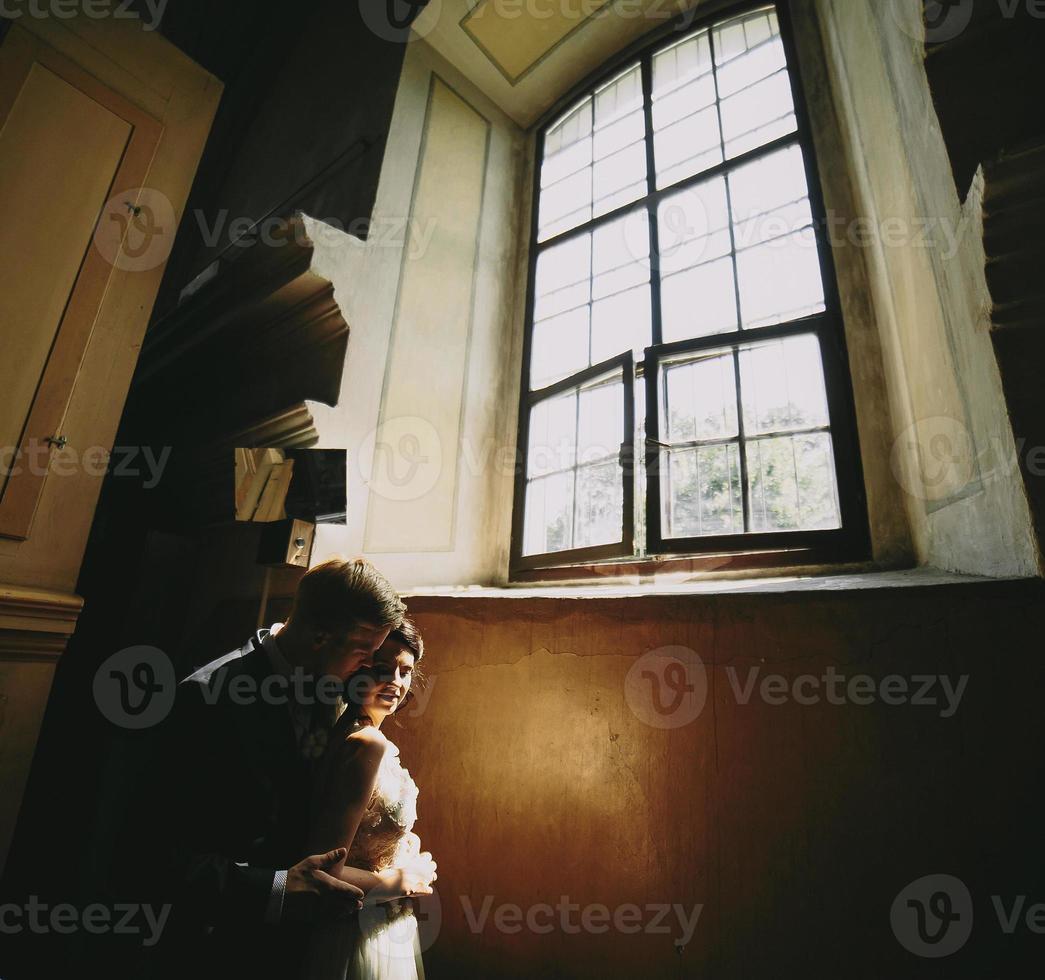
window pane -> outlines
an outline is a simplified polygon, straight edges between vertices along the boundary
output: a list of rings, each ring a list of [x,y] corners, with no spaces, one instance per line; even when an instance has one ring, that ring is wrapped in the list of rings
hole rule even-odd
[[[642,209],[595,230],[592,261],[593,327],[591,363],[596,364],[630,350],[640,352],[651,343],[651,315],[649,289],[650,266],[648,216]]]
[[[528,484],[527,491],[523,553],[528,556],[562,551],[572,548],[572,516],[574,501],[574,470],[532,481]]]
[[[736,300],[732,259],[727,257],[685,272],[675,274],[662,281],[662,320],[664,341],[668,342],[736,330],[737,323]]]
[[[539,241],[591,219],[592,188],[591,167],[593,161],[592,98],[586,98],[574,109],[545,133],[543,159],[541,163],[541,189],[539,207]]]
[[[715,29],[715,55],[726,157],[732,158],[796,130],[797,124],[788,72],[775,11],[762,11],[729,22]]]
[[[666,367],[664,374],[665,393],[667,406],[667,442],[674,444],[735,438],[738,434],[735,372],[733,354],[708,356],[686,363]]]
[[[807,435],[758,440],[748,444],[747,453],[753,531],[808,530],[840,528],[840,518],[831,435],[824,433]]]
[[[619,368],[615,374],[538,403],[530,411],[524,539],[524,553],[529,555],[621,542],[624,490],[620,451],[625,438],[624,378]]]
[[[661,271],[666,274],[691,268],[730,253],[729,216],[725,178],[715,178],[664,198],[658,207],[658,249]]]
[[[729,219],[725,179],[716,178],[665,198],[658,208],[658,234],[662,287],[662,332],[665,343],[738,329],[738,320],[733,264],[730,254]]]
[[[624,440],[624,408],[622,383],[617,382],[581,391],[578,412],[577,458],[580,466],[610,459],[619,460],[621,446]]]
[[[643,196],[646,191],[646,160],[644,143],[635,143],[600,161],[595,163],[593,176],[594,212],[596,216],[607,213]]]
[[[637,64],[597,91],[595,95],[593,194],[595,215],[603,214],[646,194],[646,158],[640,69]]]
[[[737,247],[741,250],[767,241],[783,237],[811,226],[813,222],[810,207],[802,150],[796,145],[779,151],[737,169],[729,177],[733,218]]]
[[[649,284],[647,283],[639,287],[595,303],[592,310],[591,360],[594,365],[632,349],[641,358],[643,349],[651,344],[651,304]]]
[[[779,24],[775,11],[764,11],[732,22],[717,29],[715,35],[719,91],[720,97],[724,99],[785,68],[786,58],[779,32]]]
[[[581,370],[588,366],[589,346],[589,307],[586,305],[575,310],[535,323],[531,349],[531,390],[538,390]]]
[[[667,473],[665,492],[666,512],[663,517],[665,537],[674,538],[743,533],[744,528],[741,494],[741,483],[738,445],[732,444],[685,450],[673,450],[667,453],[667,466],[661,469]]]
[[[722,162],[722,148],[708,31],[702,31],[655,54],[653,58],[653,82],[652,107],[657,187],[663,187]]]
[[[812,228],[739,252],[737,259],[743,326],[749,328],[784,322],[823,311],[825,307],[817,241]]]
[[[533,391],[631,349],[640,353],[651,343],[650,274],[648,216],[642,209],[544,250],[537,261],[530,386]],[[589,338],[589,324],[595,332]]]
[[[696,80],[711,77],[712,63],[708,31],[704,29],[656,53],[653,58],[653,92],[655,99],[662,99]],[[708,104],[713,100],[713,95],[708,98]]]
[[[530,418],[528,461],[527,475],[530,479],[573,467],[576,460],[576,414],[577,410],[576,391],[565,395],[545,400],[532,407]]]
[[[829,426],[829,418],[819,342],[814,335],[805,335],[743,349],[740,353],[741,387],[746,434],[753,435]]]
[[[574,544],[575,548],[591,547],[615,543],[622,541],[623,523],[623,481],[622,471],[618,461],[580,468],[577,472],[576,533]]]
[[[590,301],[591,234],[582,234],[564,243],[555,245],[543,252],[538,259],[536,270],[534,319],[538,321],[585,305]]]
[[[615,220],[595,230],[594,237],[591,272],[593,276],[592,293],[594,299],[610,297],[649,280],[649,243],[648,220],[645,210]]]

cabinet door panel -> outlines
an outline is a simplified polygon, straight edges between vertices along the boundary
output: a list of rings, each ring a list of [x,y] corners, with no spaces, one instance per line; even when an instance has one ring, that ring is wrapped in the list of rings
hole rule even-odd
[[[0,215],[0,253],[10,259],[0,265],[0,309],[4,354],[0,362],[0,447],[19,447],[29,411],[75,282],[91,241],[98,214],[106,198],[131,133],[132,126],[38,63],[33,65],[0,135]]]
[[[0,537],[27,538],[53,451],[46,440],[60,435],[65,413],[97,314],[114,270],[109,257],[94,243],[99,221],[113,221],[104,205],[115,195],[127,193],[127,207],[134,207],[162,131],[160,124],[45,45],[17,31],[11,34],[0,51],[0,204],[0,254],[6,258],[0,269],[0,444]]]

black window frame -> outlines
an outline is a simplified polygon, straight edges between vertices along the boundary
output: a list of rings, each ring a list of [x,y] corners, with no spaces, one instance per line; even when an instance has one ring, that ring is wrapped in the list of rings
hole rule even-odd
[[[696,18],[683,15],[631,45],[562,98],[535,124],[535,147],[516,476],[514,489],[510,573],[532,573],[579,565],[618,562],[627,567],[669,560],[729,555],[747,556],[746,567],[758,566],[757,555],[765,555],[767,567],[781,565],[781,553],[793,554],[795,563],[862,561],[870,556],[870,534],[850,370],[833,249],[831,244],[814,137],[805,95],[790,6],[793,0],[741,0],[716,5]],[[645,384],[646,446],[638,453],[633,444],[622,446],[624,512],[621,542],[599,547],[524,556],[524,545],[530,408],[544,398],[579,387],[584,379],[622,361],[622,356],[589,368],[533,393],[529,390],[538,256],[547,248],[595,230],[645,207],[649,221],[652,342],[631,378]],[[841,526],[837,529],[760,532],[680,538],[662,537],[660,367],[663,361],[703,350],[727,353],[753,344],[807,334],[816,335],[820,345],[833,446]],[[657,212],[659,201],[795,144],[802,150],[824,293],[824,312],[774,325],[744,329],[665,344],[662,340]],[[656,187],[652,116],[652,59],[677,34],[679,39],[770,6],[775,7],[787,63],[797,125],[795,131],[660,189]],[[569,110],[637,61],[641,69],[647,176],[644,196],[539,242],[540,185],[546,130]],[[634,554],[636,461],[645,466],[645,555]],[[738,412],[742,507],[746,528],[750,522],[742,411]],[[626,383],[626,433],[634,432],[634,404],[627,410],[634,385]],[[737,255],[732,221],[730,227],[733,262]],[[714,29],[708,31],[714,60]],[[738,410],[742,388],[737,380]]]

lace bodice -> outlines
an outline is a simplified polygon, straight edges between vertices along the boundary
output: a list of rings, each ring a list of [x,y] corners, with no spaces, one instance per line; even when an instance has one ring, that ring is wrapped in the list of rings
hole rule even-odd
[[[315,923],[307,952],[304,976],[311,980],[424,980],[413,900],[366,904],[348,929],[343,920],[333,919]],[[405,865],[420,852],[420,840],[412,831],[416,818],[418,790],[408,771],[401,765],[398,748],[375,727],[368,732],[379,739],[385,748],[378,770],[374,790],[349,849],[347,865],[378,872]],[[317,804],[339,806],[342,786],[336,766],[328,763],[316,775]],[[339,738],[359,730],[358,722],[338,732]],[[337,758],[328,753],[326,760]]]
[[[405,859],[420,853],[420,840],[412,831],[417,815],[418,789],[406,768],[401,765],[398,748],[382,734],[386,747],[378,772],[374,791],[349,852],[347,864],[377,872],[402,865]]]

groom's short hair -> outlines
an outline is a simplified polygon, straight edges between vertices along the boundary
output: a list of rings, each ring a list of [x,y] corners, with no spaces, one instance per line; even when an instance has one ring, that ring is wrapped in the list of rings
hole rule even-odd
[[[388,580],[366,559],[358,558],[351,560],[331,559],[310,569],[299,583],[290,618],[300,621],[313,628],[332,633],[345,633],[360,622],[379,627],[399,628],[406,612],[406,606]]]

